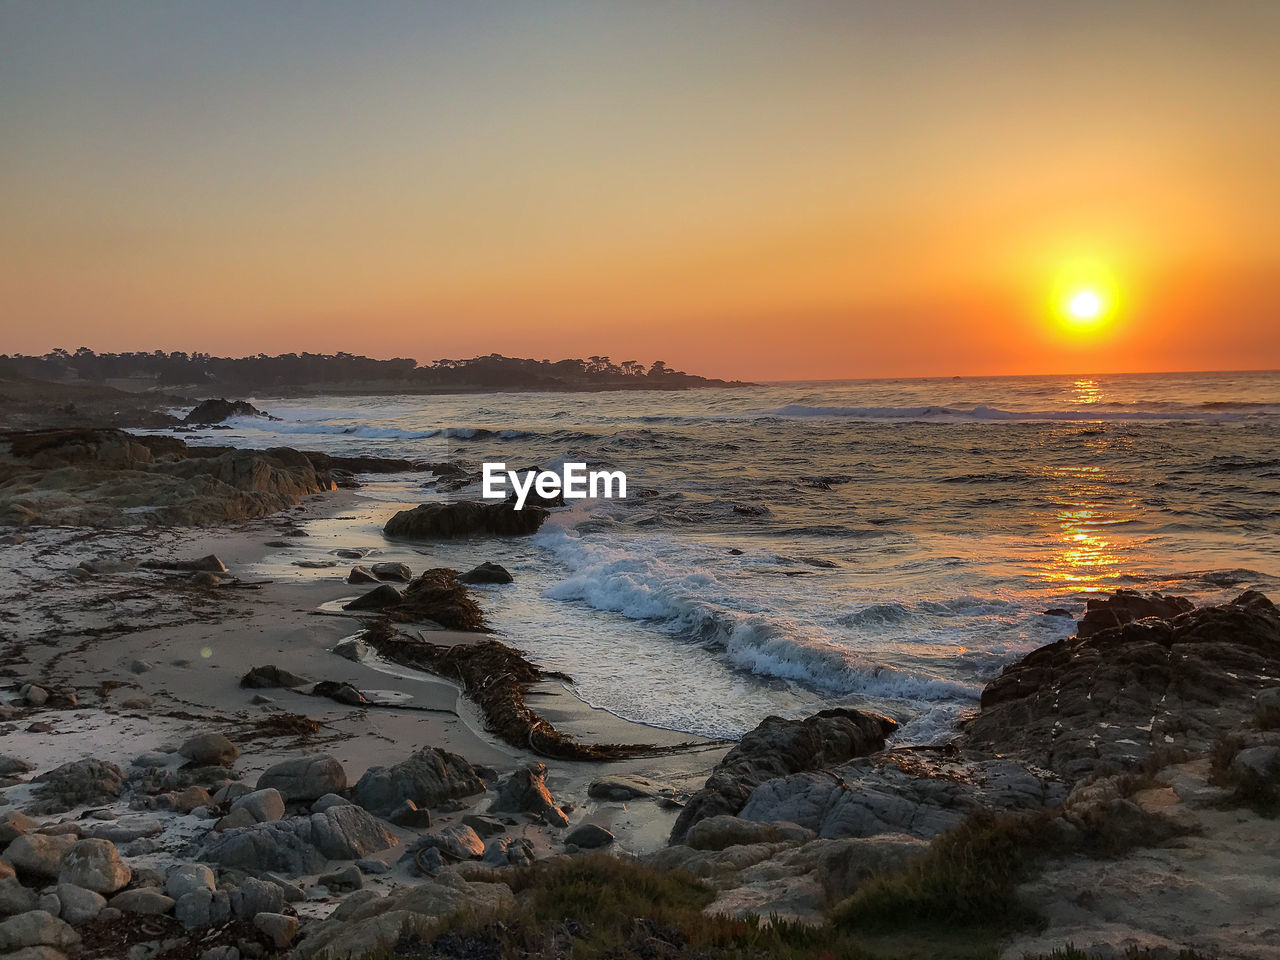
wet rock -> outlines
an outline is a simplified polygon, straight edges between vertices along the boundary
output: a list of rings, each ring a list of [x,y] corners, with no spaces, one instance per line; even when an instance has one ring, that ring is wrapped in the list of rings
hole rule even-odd
[[[61,907],[60,918],[73,926],[80,926],[97,917],[106,905],[106,899],[99,893],[71,884],[61,883],[58,887],[57,892]]]
[[[1206,753],[1219,738],[1247,724],[1256,713],[1255,696],[1280,674],[1280,612],[1260,593],[1248,591],[1229,603],[1179,613],[1171,620],[1141,619],[1039,648],[1008,667],[983,690],[980,713],[967,724],[961,742],[974,749],[994,752],[1046,767],[1075,780],[1105,765],[1124,768],[1170,748]],[[1135,611],[1136,601],[1128,597],[1109,615]]]
[[[79,943],[80,937],[69,924],[44,911],[33,910],[10,917],[0,923],[0,951],[16,951],[21,948],[50,947],[62,950],[73,947]]]
[[[349,683],[330,681],[320,681],[312,688],[312,695],[327,698],[348,706],[367,707],[371,702],[358,689]]]
[[[479,536],[521,536],[535,533],[550,514],[542,507],[528,505],[522,510],[516,510],[511,503],[497,503],[485,504],[472,501],[462,501],[454,503],[430,503],[397,513],[384,525],[384,533],[390,537],[421,539],[442,539]]]
[[[562,810],[556,806],[545,783],[547,770],[544,764],[534,763],[518,769],[499,785],[498,795],[489,809],[494,812],[531,813],[544,817],[550,824],[566,827],[568,821]]]
[[[61,883],[71,884],[103,894],[111,894],[127,885],[132,875],[130,868],[122,862],[114,844],[108,840],[90,838],[74,842],[62,855],[59,879]]]
[[[241,688],[260,689],[285,688],[296,688],[305,686],[311,682],[306,679],[274,665],[269,665],[261,667],[254,667],[242,677],[240,684]]]
[[[459,576],[460,581],[467,584],[507,584],[513,582],[513,577],[507,569],[497,563],[486,561]]]
[[[76,841],[73,836],[37,834],[19,835],[4,851],[4,857],[14,868],[19,876],[36,880],[57,878],[61,870],[61,857]]]
[[[1077,638],[1085,639],[1104,631],[1147,618],[1170,620],[1193,609],[1194,605],[1184,598],[1158,594],[1142,594],[1136,591],[1122,589],[1105,598],[1092,598],[1087,601],[1085,614],[1077,624]]]
[[[111,898],[108,905],[126,913],[148,916],[161,916],[173,912],[175,908],[175,901],[160,890],[152,887],[124,890]]]
[[[369,569],[362,565],[356,565],[351,569],[345,581],[350,584],[375,584],[380,581]]]
[[[264,822],[280,820],[285,816],[285,801],[278,789],[268,788],[241,796],[233,802],[230,809],[232,813],[242,810],[246,811],[252,818],[253,822]]]
[[[408,583],[413,579],[412,569],[406,564],[399,562],[386,561],[373,564],[370,569],[374,576],[380,581],[394,581]]]
[[[380,610],[399,605],[402,598],[399,590],[389,584],[382,584],[374,589],[344,604],[342,609],[350,611]]]
[[[43,814],[63,812],[81,804],[106,804],[118,798],[125,784],[125,773],[113,763],[90,758],[70,762],[35,778],[34,796],[37,800],[27,808],[32,812]]]
[[[362,776],[355,786],[354,795],[360,805],[378,815],[389,816],[408,800],[419,808],[437,807],[446,800],[475,795],[484,792],[486,787],[470,763],[458,755],[433,747],[419,750],[404,761],[389,767],[372,767]]]
[[[332,651],[337,655],[354,662],[359,662],[368,656],[370,647],[358,637],[347,637],[336,644]]]
[[[232,417],[267,417],[267,414],[244,401],[230,401],[224,398],[210,398],[202,401],[183,418],[183,423],[198,426],[208,426],[221,423]]]
[[[606,846],[614,842],[615,838],[614,834],[608,830],[596,824],[590,823],[583,823],[569,832],[564,839],[566,845],[571,844],[583,849],[594,849]]]
[[[738,814],[759,784],[774,778],[803,771],[824,768],[883,749],[886,738],[898,725],[887,717],[850,709],[833,709],[820,712],[802,720],[788,720],[770,716],[744,737],[719,763],[703,788],[691,798],[680,814],[672,830],[671,843],[682,842],[688,831],[699,820],[720,814]]]
[[[273,946],[278,950],[286,950],[296,937],[299,929],[299,922],[298,918],[279,913],[261,912],[253,917],[253,925],[271,941]]]
[[[274,765],[261,775],[256,786],[258,790],[272,788],[278,791],[286,802],[315,800],[329,793],[340,793],[347,789],[347,775],[339,762],[330,755],[313,755],[286,760]]]
[[[620,802],[643,797],[669,796],[675,794],[675,788],[668,784],[657,782],[637,775],[609,776],[598,778],[589,785],[588,794],[591,798],[596,799]]]

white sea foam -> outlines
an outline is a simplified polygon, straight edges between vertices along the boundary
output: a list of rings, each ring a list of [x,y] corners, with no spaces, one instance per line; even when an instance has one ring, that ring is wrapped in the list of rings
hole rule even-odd
[[[1195,420],[1214,421],[1240,419],[1247,415],[1242,411],[1235,412],[1176,409],[1154,410],[1085,408],[1038,410],[1009,410],[980,405],[969,408],[941,406],[866,406],[819,406],[800,404],[789,404],[782,407],[758,412],[755,417],[793,419],[852,419],[871,420],[892,419],[938,421],[1071,421],[1075,422],[1167,420]]]

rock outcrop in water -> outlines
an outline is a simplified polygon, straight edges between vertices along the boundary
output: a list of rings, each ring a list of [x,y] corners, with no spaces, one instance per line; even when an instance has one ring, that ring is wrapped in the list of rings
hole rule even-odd
[[[523,510],[518,510],[510,503],[481,503],[470,501],[460,501],[452,503],[430,503],[396,513],[384,526],[384,533],[390,537],[417,539],[447,539],[480,536],[521,536],[535,533],[550,514],[545,508],[527,505]]]
[[[887,738],[897,727],[896,722],[884,716],[848,709],[824,710],[803,720],[789,720],[770,716],[744,737],[719,763],[703,788],[690,799],[672,829],[671,843],[680,843],[694,824],[703,819],[721,814],[737,814],[747,803],[756,787],[768,780],[808,770],[822,769],[883,749]]]
[[[230,401],[224,398],[203,400],[189,413],[183,419],[184,424],[203,426],[219,424],[233,417],[245,416],[272,419],[279,419],[274,418],[245,401]]]
[[[967,726],[962,740],[968,747],[999,752],[1076,778],[1108,764],[1122,769],[1161,751],[1180,749],[1203,753],[1222,735],[1239,727],[1256,710],[1255,695],[1280,677],[1280,611],[1262,594],[1249,591],[1227,604],[1191,610],[1188,601],[1165,597],[1139,601],[1129,594],[1120,595],[1119,607],[1127,611],[1184,609],[1170,619],[1140,619],[1041,647],[1009,667],[983,690],[980,713]],[[1093,608],[1114,612],[1110,604]]]

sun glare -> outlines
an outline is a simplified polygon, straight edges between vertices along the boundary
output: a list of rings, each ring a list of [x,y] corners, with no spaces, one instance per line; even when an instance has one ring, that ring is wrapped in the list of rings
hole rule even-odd
[[[1096,319],[1101,315],[1103,307],[1102,297],[1095,291],[1086,289],[1075,293],[1070,299],[1067,305],[1067,312],[1072,318],[1083,321]]]

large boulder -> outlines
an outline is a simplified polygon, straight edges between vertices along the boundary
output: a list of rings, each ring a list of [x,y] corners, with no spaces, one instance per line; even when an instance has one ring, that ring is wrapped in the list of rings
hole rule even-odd
[[[1250,590],[1229,603],[1183,612],[1170,619],[1141,619],[1039,648],[1008,667],[983,690],[980,713],[966,725],[962,740],[966,745],[1044,766],[1073,779],[1105,766],[1128,767],[1168,748],[1205,752],[1222,736],[1243,726],[1257,711],[1256,696],[1280,677],[1280,612],[1264,595]]]
[[[452,503],[430,503],[396,513],[384,526],[384,533],[390,537],[418,539],[442,539],[481,536],[521,536],[535,533],[550,514],[545,508],[527,505],[523,510],[518,510],[510,503],[482,503],[471,501],[460,501]]]
[[[183,418],[183,423],[200,426],[219,424],[232,417],[267,417],[265,413],[245,401],[230,401],[224,398],[203,400]]]
[[[75,841],[62,855],[59,882],[73,885],[102,894],[111,894],[128,885],[132,875],[131,869],[122,862],[114,844],[108,840],[91,838]]]
[[[212,835],[202,851],[201,859],[223,866],[254,872],[272,870],[292,874],[316,873],[330,860],[351,860],[364,858],[399,843],[397,837],[360,806],[345,804],[327,808],[323,812],[283,821],[261,823]]]
[[[898,727],[895,721],[883,716],[850,709],[830,709],[801,720],[788,720],[774,716],[768,717],[742,739],[719,763],[703,788],[690,799],[678,818],[671,834],[671,843],[681,843],[690,828],[701,819],[721,814],[736,814],[745,806],[754,788],[768,780],[807,770],[821,769],[881,750],[887,737]]]
[[[12,865],[21,877],[50,880],[58,877],[61,870],[62,855],[77,841],[71,835],[50,835],[33,833],[20,836],[11,842],[4,852],[4,859]]]
[[[490,561],[485,561],[457,577],[462,582],[470,585],[479,584],[508,584],[513,582],[513,578],[509,571],[501,565]]]
[[[283,761],[272,766],[258,778],[256,790],[276,789],[286,802],[315,800],[329,793],[342,793],[347,787],[347,776],[341,764],[330,755],[311,755]]]
[[[220,733],[211,732],[198,735],[184,742],[179,749],[179,754],[198,766],[232,766],[239,756],[239,751],[229,739]]]
[[[62,950],[76,946],[81,938],[70,925],[45,911],[34,910],[16,915],[0,923],[0,952],[16,952],[22,948],[49,947]]]
[[[568,822],[566,815],[554,802],[546,783],[547,767],[540,763],[531,763],[516,770],[500,784],[497,798],[491,804],[490,810],[494,812],[529,813],[539,815],[555,826],[566,826]]]
[[[310,814],[310,840],[327,858],[335,860],[351,860],[363,858],[396,845],[399,839],[362,807],[351,804],[330,807],[320,813]]]
[[[407,800],[422,808],[434,807],[446,801],[485,792],[486,786],[469,762],[460,756],[434,747],[419,750],[404,761],[389,767],[372,767],[360,778],[354,789],[355,798],[360,805],[380,816],[388,816]]]
[[[1143,594],[1136,591],[1121,589],[1108,597],[1087,599],[1085,615],[1077,622],[1077,638],[1086,639],[1101,632],[1139,620],[1150,618],[1168,620],[1194,609],[1194,605],[1185,598],[1159,594]]]

